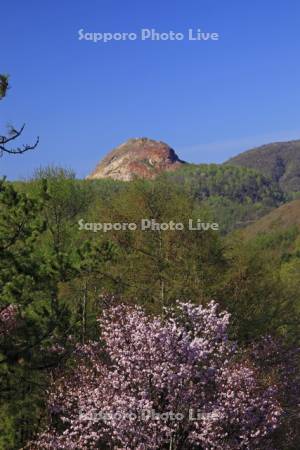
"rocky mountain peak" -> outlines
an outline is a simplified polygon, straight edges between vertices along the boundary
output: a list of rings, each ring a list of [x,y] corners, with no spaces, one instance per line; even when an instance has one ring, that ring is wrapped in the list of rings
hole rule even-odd
[[[88,177],[89,179],[110,178],[118,180],[129,181],[135,178],[143,178],[152,179],[162,172],[175,170],[183,165],[185,161],[181,161],[173,149],[167,144],[163,142],[154,140],[144,137],[134,138],[128,140],[107,154],[100,162],[92,173]]]

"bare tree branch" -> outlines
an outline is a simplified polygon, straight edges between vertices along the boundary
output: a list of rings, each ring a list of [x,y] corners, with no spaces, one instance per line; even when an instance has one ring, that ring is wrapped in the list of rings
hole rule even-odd
[[[9,136],[0,136],[0,157],[2,157],[3,153],[14,154],[21,154],[34,149],[36,148],[39,142],[39,137],[38,137],[33,145],[29,145],[27,144],[20,146],[22,147],[11,148],[7,148],[6,145],[12,141],[13,141],[19,137],[20,137],[25,127],[25,124],[18,130],[11,128]]]
[[[26,144],[18,147],[12,148],[7,148],[7,144],[21,136],[22,133],[25,127],[25,124],[18,130],[11,126],[9,131],[8,136],[0,136],[0,157],[2,157],[4,153],[15,155],[13,154],[21,154],[36,148],[39,142],[39,136],[33,145]],[[0,74],[0,100],[6,96],[7,91],[10,87],[9,82],[9,76],[5,74]]]

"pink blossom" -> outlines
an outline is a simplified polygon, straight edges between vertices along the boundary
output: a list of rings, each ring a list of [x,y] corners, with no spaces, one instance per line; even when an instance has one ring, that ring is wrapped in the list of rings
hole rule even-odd
[[[0,312],[0,336],[4,337],[12,331],[17,327],[17,321],[18,309],[16,305],[11,304],[3,308]]]
[[[212,302],[206,307],[193,305],[189,303],[180,303],[172,310],[167,310],[164,318],[148,316],[141,308],[122,305],[110,307],[99,320],[102,340],[77,347],[75,366],[71,373],[60,377],[49,391],[49,412],[53,419],[47,430],[39,435],[34,445],[38,449],[140,449],[172,449],[181,450],[198,449],[213,450],[272,449],[267,439],[280,422],[281,409],[276,400],[276,388],[271,386],[266,388],[261,385],[255,368],[250,363],[238,362],[234,348],[228,339],[229,315],[225,312],[219,314],[217,304]]]

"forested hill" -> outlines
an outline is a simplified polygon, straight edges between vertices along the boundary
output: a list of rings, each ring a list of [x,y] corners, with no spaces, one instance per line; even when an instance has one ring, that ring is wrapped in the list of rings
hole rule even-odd
[[[187,164],[171,173],[163,175],[173,181],[178,186],[180,186],[183,192],[195,199],[202,205],[206,205],[212,213],[214,218],[220,225],[222,232],[226,233],[249,223],[263,216],[286,201],[286,196],[279,186],[278,183],[267,177],[255,170],[242,167],[238,167],[226,165],[208,164],[200,164],[198,165]]]
[[[252,224],[245,228],[245,232],[248,237],[253,237],[260,233],[266,233],[276,231],[285,231],[293,227],[297,227],[300,231],[300,199],[287,203],[275,209]]]
[[[245,167],[254,169],[258,171],[278,183],[283,190],[288,193],[296,193],[300,192],[300,140],[293,141],[272,143],[255,148],[242,153],[228,160],[225,164]]]
[[[185,305],[201,305],[200,311],[214,299],[219,305],[220,311],[228,311],[231,323],[226,342],[232,340],[240,344],[241,356],[234,352],[232,364],[238,363],[238,373],[248,373],[248,367],[254,366],[258,375],[256,393],[265,401],[261,393],[267,380],[275,380],[280,396],[276,403],[282,400],[282,421],[275,435],[271,429],[272,447],[263,439],[262,445],[246,446],[260,450],[274,448],[299,449],[298,414],[298,381],[294,359],[294,346],[298,345],[300,319],[299,248],[299,232],[292,230],[245,239],[241,231],[229,233],[238,226],[246,225],[272,210],[277,211],[285,201],[285,196],[274,181],[252,169],[223,165],[184,165],[173,172],[165,172],[153,179],[135,179],[129,182],[111,179],[78,180],[72,171],[51,167],[39,169],[32,180],[25,182],[0,182],[0,383],[0,450],[67,448],[82,448],[82,440],[89,429],[84,420],[78,436],[69,431],[69,422],[64,423],[65,412],[81,417],[72,396],[78,394],[89,401],[95,391],[102,393],[96,400],[95,416],[103,407],[103,399],[108,398],[113,408],[118,408],[120,404],[118,387],[114,399],[105,391],[110,369],[103,365],[94,366],[95,348],[101,364],[111,360],[99,331],[99,319],[112,316],[106,308],[123,303],[129,307],[132,330],[125,324],[126,315],[117,313],[123,323],[112,322],[117,334],[114,342],[122,344],[128,361],[127,342],[119,333],[124,331],[135,338],[133,361],[150,361],[137,351],[145,349],[139,343],[152,336],[146,328],[140,336],[141,313],[160,318],[145,322],[155,331],[165,317],[165,309],[182,299]],[[173,390],[192,384],[177,382],[177,367],[169,347],[159,346],[151,356],[158,368],[165,367],[165,356],[170,354],[172,371],[167,371],[176,382]],[[174,330],[173,325],[159,330],[152,342],[176,344],[183,348],[176,327],[172,338],[164,330]],[[184,227],[164,231],[152,229],[143,230],[139,225],[144,218],[154,220],[156,224],[182,223]],[[205,223],[218,222],[220,233],[211,229],[196,230],[189,227],[190,219],[195,224],[199,219]],[[120,448],[119,441],[113,442],[114,434],[111,430],[103,442],[85,448]],[[192,355],[196,355],[197,368],[199,361],[191,331],[191,323],[188,318],[186,336],[192,336]],[[256,409],[260,426],[265,409],[265,403]],[[253,421],[247,405],[245,420],[250,420],[250,432],[253,436]],[[152,365],[146,379],[152,396]],[[57,439],[66,437],[76,442],[59,445]],[[235,376],[233,380],[236,386],[250,386]],[[103,428],[101,420],[92,436],[102,433]],[[238,411],[237,423],[239,427],[241,414],[235,402],[232,411]],[[274,333],[274,347],[264,338]],[[103,225],[122,225],[105,232]],[[190,411],[190,406],[176,400],[177,404]],[[199,330],[211,330],[210,321]],[[212,342],[220,342],[219,324],[218,332]],[[138,224],[132,230],[121,224]],[[132,381],[135,393],[136,378],[134,369]],[[235,448],[229,443],[217,448]],[[191,372],[183,370],[184,381]],[[156,398],[161,399],[161,383]],[[225,354],[225,369],[230,368]],[[129,428],[134,437],[136,426]],[[255,344],[262,346],[257,354]],[[181,361],[187,357],[178,352]],[[163,412],[165,404],[157,403]],[[225,392],[221,381],[221,397]],[[133,405],[125,398],[124,404]],[[225,314],[221,313],[223,327]],[[226,415],[225,430],[229,423]],[[214,315],[207,311],[214,322]],[[163,449],[155,444],[152,448]]]

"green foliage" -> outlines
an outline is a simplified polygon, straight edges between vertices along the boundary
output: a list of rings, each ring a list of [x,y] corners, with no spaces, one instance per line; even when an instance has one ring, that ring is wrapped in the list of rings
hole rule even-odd
[[[280,185],[281,189],[285,192],[290,200],[298,197],[300,189],[300,177],[299,173],[300,163],[300,140],[294,140],[296,141],[281,142],[269,144],[243,153],[229,160],[226,164],[253,169],[264,175]]]
[[[75,216],[86,206],[86,191],[72,178],[60,174],[46,180],[38,180],[25,187],[28,192],[22,191],[21,186],[16,190],[12,184],[2,180],[0,186],[0,311],[9,305],[15,305],[17,312],[16,328],[12,332],[0,336],[0,401],[1,409],[0,420],[8,425],[2,439],[5,450],[19,448],[33,433],[38,423],[42,404],[43,393],[49,376],[49,369],[58,367],[68,356],[76,342],[69,339],[70,334],[74,339],[82,333],[79,306],[71,303],[65,285],[85,277],[84,270],[80,276],[80,267],[86,265],[92,251],[82,242],[76,240]],[[95,326],[95,317],[91,317]],[[64,350],[56,352],[55,348]],[[84,324],[88,329],[89,323]]]
[[[230,264],[225,276],[223,288],[219,292],[220,300],[232,314],[233,327],[232,332],[234,337],[239,341],[248,343],[260,336],[269,335],[279,335],[292,341],[299,340],[299,313],[296,300],[290,293],[280,276],[281,260],[280,254],[274,252],[274,247],[262,247],[259,240],[242,241],[238,238],[227,238],[226,256]]]
[[[278,186],[255,170],[231,166],[227,166],[214,164],[202,164],[198,165],[187,165],[178,170],[170,175],[173,178],[187,186],[193,195],[202,200],[212,196],[221,196],[240,203],[266,202],[273,206],[282,201],[284,197]]]
[[[21,448],[36,431],[43,419],[43,398],[49,379],[69,364],[69,358],[77,342],[84,343],[98,336],[96,319],[103,304],[108,302],[111,296],[122,297],[122,301],[143,304],[149,311],[161,312],[162,306],[174,303],[178,298],[204,304],[213,298],[232,314],[232,336],[244,346],[260,336],[270,333],[281,336],[287,343],[299,340],[299,257],[300,245],[298,228],[268,232],[247,238],[239,232],[228,234],[228,230],[237,226],[237,222],[252,220],[285,199],[276,185],[253,171],[236,167],[204,166],[188,166],[152,181],[138,180],[128,183],[110,180],[77,180],[72,171],[54,167],[39,169],[31,181],[24,183],[0,182],[0,309],[12,304],[18,308],[17,326],[12,335],[0,339],[0,423],[5,429],[0,438],[0,449],[13,450]],[[153,231],[131,230],[103,232],[80,230],[79,221],[98,223],[140,223],[142,219],[154,219],[158,224],[171,221],[184,224],[184,230]],[[219,218],[222,232],[189,230],[188,219],[212,222]]]
[[[210,293],[209,280],[213,279],[217,284],[218,270],[222,264],[222,254],[220,240],[216,231],[194,231],[189,229],[188,223],[189,219],[193,220],[200,219],[204,222],[210,220],[207,208],[200,208],[193,199],[184,195],[181,190],[168,180],[154,182],[135,181],[127,185],[127,189],[122,191],[122,195],[117,195],[93,208],[85,222],[136,223],[138,228],[134,231],[114,231],[104,238],[108,238],[118,247],[118,256],[108,269],[107,276],[115,281],[112,293],[156,307],[175,301],[177,297],[199,299],[208,297]],[[159,231],[150,229],[145,231],[141,229],[141,219],[152,219],[157,223],[181,223],[185,226],[183,230],[175,230]],[[103,235],[99,232],[95,239],[103,240]]]
[[[167,175],[178,184],[183,187],[186,192],[202,204],[208,205],[213,213],[215,219],[221,226],[223,233],[225,233],[257,219],[275,207],[281,204],[285,199],[284,195],[277,184],[254,170],[240,167],[212,164],[201,164],[199,165],[186,165],[175,172]]]
[[[5,74],[0,74],[0,100],[4,98],[9,87],[9,76]]]

